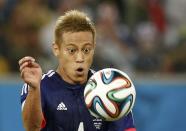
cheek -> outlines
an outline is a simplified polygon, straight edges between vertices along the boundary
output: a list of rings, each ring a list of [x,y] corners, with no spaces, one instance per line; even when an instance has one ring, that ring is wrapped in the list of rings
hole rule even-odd
[[[64,67],[69,66],[71,58],[66,54],[60,54],[59,59],[58,57],[59,65],[59,66]]]
[[[92,64],[93,58],[93,54],[91,55],[87,58],[87,64],[90,66]]]
[[[65,67],[68,66],[72,65],[72,61],[69,60],[72,58],[66,57],[61,57],[59,61],[60,61],[60,65]]]

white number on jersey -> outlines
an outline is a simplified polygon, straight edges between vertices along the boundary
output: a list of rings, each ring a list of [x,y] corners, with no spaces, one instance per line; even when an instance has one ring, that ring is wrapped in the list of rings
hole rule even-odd
[[[78,131],[84,131],[84,127],[83,122],[80,122],[79,126]]]

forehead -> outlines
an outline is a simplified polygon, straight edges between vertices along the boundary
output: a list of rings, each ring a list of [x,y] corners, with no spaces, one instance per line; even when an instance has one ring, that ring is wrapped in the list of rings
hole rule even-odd
[[[76,45],[83,44],[93,44],[93,36],[92,32],[84,31],[86,32],[82,31],[84,32],[64,32],[62,37],[63,39],[63,44],[66,45],[72,44]]]

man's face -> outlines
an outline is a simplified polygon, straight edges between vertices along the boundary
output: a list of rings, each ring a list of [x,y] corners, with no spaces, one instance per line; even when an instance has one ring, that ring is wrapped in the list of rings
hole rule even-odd
[[[55,48],[54,51],[55,54],[58,58],[59,63],[58,72],[66,82],[73,84],[82,84],[86,82],[89,69],[92,63],[94,52],[95,46],[93,42],[93,36],[91,32],[65,32],[67,33],[63,33],[63,41],[60,48],[59,48],[55,43],[53,47]]]

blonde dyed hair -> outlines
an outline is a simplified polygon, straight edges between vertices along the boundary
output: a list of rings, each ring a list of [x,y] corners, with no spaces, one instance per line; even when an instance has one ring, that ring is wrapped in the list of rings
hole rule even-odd
[[[62,35],[63,37],[63,33],[68,32],[74,32],[87,31],[92,33],[93,37],[93,42],[95,42],[96,33],[94,24],[92,22],[88,16],[84,13],[80,11],[76,10],[70,10],[72,11],[68,11],[63,15],[59,17],[56,23],[55,30],[55,43],[59,45],[60,47],[60,43],[61,44],[63,40]]]

